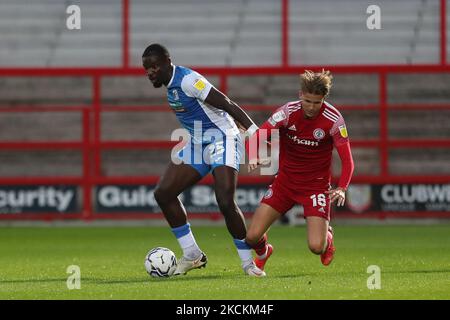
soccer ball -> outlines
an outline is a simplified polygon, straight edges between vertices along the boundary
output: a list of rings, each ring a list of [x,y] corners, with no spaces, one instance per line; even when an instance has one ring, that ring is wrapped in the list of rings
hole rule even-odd
[[[175,254],[169,249],[162,247],[157,247],[150,250],[145,259],[144,265],[148,274],[153,277],[159,278],[166,277],[170,277],[175,272],[177,265],[177,260]]]

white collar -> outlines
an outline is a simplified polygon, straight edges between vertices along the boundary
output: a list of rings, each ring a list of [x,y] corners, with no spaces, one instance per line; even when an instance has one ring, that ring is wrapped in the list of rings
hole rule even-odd
[[[172,84],[175,74],[176,67],[175,65],[171,63],[172,68],[173,66],[173,71],[172,76],[167,86],[168,87],[170,87],[171,83]]]

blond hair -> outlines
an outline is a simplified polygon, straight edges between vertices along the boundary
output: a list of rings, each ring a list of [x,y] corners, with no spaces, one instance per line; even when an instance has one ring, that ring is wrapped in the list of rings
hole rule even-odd
[[[322,69],[322,72],[315,73],[310,70],[306,70],[301,76],[300,74],[301,90],[302,92],[317,95],[327,96],[329,93],[332,86],[332,81],[333,77],[330,71]]]

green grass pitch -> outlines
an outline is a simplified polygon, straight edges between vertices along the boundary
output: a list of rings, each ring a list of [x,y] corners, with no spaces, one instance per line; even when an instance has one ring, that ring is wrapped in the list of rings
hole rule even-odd
[[[188,275],[162,279],[153,279],[146,274],[143,263],[147,251],[153,247],[164,246],[173,250],[179,258],[181,251],[169,227],[0,227],[0,299],[215,299],[259,299],[263,300],[292,299],[450,299],[450,224],[422,226],[335,226],[335,244],[337,249],[335,259],[329,267],[322,266],[319,257],[309,252],[306,243],[305,227],[289,227],[275,226],[270,230],[269,238],[275,249],[274,253],[266,267],[267,278],[250,278],[243,274],[235,247],[225,227],[196,227],[193,220],[192,227],[199,244],[208,256],[209,262],[205,269],[191,271]],[[81,289],[68,290],[66,283],[68,276],[66,270],[69,265],[79,265],[81,272]],[[381,273],[381,289],[368,289],[367,280],[372,274],[366,271],[370,265],[379,266]]]

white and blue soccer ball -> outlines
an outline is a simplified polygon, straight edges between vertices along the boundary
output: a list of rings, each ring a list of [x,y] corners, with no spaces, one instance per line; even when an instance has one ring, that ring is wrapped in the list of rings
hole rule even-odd
[[[177,260],[175,255],[170,249],[162,247],[157,247],[150,250],[147,255],[144,262],[145,268],[148,274],[153,277],[157,278],[161,278],[168,277],[172,276],[176,269],[177,265]]]

